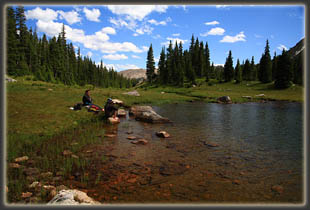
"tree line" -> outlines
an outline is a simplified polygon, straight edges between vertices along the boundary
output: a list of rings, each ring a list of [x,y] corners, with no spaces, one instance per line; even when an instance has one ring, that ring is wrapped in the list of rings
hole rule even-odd
[[[35,80],[57,83],[62,83],[66,85],[78,85],[82,86],[88,84],[101,87],[106,87],[128,88],[133,86],[136,81],[128,79],[117,73],[113,68],[107,70],[102,61],[99,66],[87,56],[82,57],[80,50],[76,53],[72,43],[67,43],[64,24],[61,32],[56,39],[55,36],[48,40],[45,34],[39,39],[37,35],[36,30],[28,29],[26,25],[26,18],[24,12],[24,7],[20,6],[15,9],[12,7],[7,7],[7,74],[11,76],[16,76],[33,75]]]
[[[168,47],[168,48],[163,47],[160,54],[157,72],[155,70],[155,64],[152,43],[148,51],[146,68],[147,72],[147,79],[149,83],[156,83],[164,85],[183,86],[187,83],[194,85],[197,78],[204,78],[207,83],[211,79],[215,79],[221,82],[230,82],[234,80],[236,84],[245,81],[259,81],[263,83],[267,83],[274,82],[275,88],[287,88],[293,83],[302,85],[303,81],[303,52],[296,55],[290,55],[290,52],[283,49],[282,54],[277,56],[275,52],[273,59],[271,59],[269,45],[269,41],[267,40],[264,52],[258,64],[255,64],[254,60],[254,56],[252,56],[251,61],[247,59],[241,63],[239,59],[234,67],[232,53],[230,50],[223,67],[221,66],[214,66],[214,62],[210,63],[210,52],[207,42],[200,41],[192,35],[191,42],[188,50],[183,50],[182,42],[178,43],[176,41],[173,48],[171,40]]]

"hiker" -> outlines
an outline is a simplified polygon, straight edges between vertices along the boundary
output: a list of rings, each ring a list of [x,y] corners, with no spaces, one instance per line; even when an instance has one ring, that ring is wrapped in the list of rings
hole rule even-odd
[[[105,112],[105,117],[107,118],[111,117],[116,118],[118,108],[115,107],[112,99],[110,98],[108,98],[107,102],[104,108]]]
[[[87,110],[96,112],[100,111],[104,111],[104,109],[103,109],[97,105],[93,104],[93,101],[91,97],[90,96],[90,90],[86,90],[84,95],[82,99],[83,103],[83,106],[89,106],[89,109]]]

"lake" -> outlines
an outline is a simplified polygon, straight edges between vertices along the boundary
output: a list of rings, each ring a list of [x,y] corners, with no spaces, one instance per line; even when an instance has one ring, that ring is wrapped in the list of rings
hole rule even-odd
[[[111,138],[105,137],[102,143],[90,146],[94,150],[105,155],[104,162],[100,161],[100,156],[92,165],[90,173],[100,174],[100,180],[90,182],[87,192],[89,196],[103,203],[164,204],[256,204],[260,203],[273,204],[300,204],[303,200],[303,109],[302,104],[285,102],[249,103],[237,104],[195,103],[169,104],[153,107],[157,113],[170,119],[173,123],[165,124],[150,124],[137,121],[131,117],[122,118],[120,124],[116,125],[103,126],[107,134],[113,134],[117,136]],[[147,139],[148,144],[144,145],[132,144],[128,136]],[[158,138],[155,133],[162,130],[167,132],[172,136],[169,138]]]

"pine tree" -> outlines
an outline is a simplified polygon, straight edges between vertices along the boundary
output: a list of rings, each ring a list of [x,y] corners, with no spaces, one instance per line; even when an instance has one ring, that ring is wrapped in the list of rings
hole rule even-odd
[[[166,60],[165,47],[163,47],[161,52],[158,64],[158,69],[159,73],[160,83],[165,84],[169,83],[168,82],[168,78],[166,64]]]
[[[276,52],[275,50],[274,55],[272,62],[272,81],[276,80],[275,79],[275,77],[277,66],[277,59]]]
[[[166,63],[167,79],[167,83],[170,84],[173,82],[172,72],[173,70],[172,71],[173,65],[173,51],[172,44],[171,39],[167,50],[166,58],[167,56]]]
[[[250,63],[248,59],[246,59],[246,60],[243,67],[242,75],[242,79],[248,81],[252,80],[251,79],[251,68]]]
[[[234,75],[233,59],[232,56],[231,50],[230,50],[224,66],[224,78],[225,82],[229,82],[233,79]]]
[[[272,81],[272,64],[270,55],[269,44],[268,40],[267,39],[266,44],[265,51],[260,60],[259,76],[259,80],[264,83],[267,83]]]
[[[291,87],[293,77],[292,72],[292,64],[291,59],[287,52],[283,49],[282,53],[279,58],[276,72],[275,81],[275,87],[279,89],[288,88],[290,85]]]
[[[208,47],[208,43],[206,41],[205,48],[205,75],[204,75],[206,78],[207,83],[211,77],[210,61],[210,52]],[[213,67],[214,69],[214,66]]]
[[[257,80],[257,70],[254,60],[254,56],[252,56],[251,65],[251,80],[253,81]]]
[[[186,76],[191,83],[192,84],[196,84],[195,78],[196,80],[195,72],[193,68],[193,66],[191,60],[192,60],[191,58],[191,54],[186,50],[185,52],[184,50],[185,64],[185,70],[186,68],[185,72]]]
[[[153,53],[152,44],[151,44],[148,51],[147,56],[147,62],[146,69],[147,79],[150,84],[152,84],[154,76],[155,68],[155,64],[154,57]]]
[[[240,65],[239,59],[237,59],[237,63],[235,69],[235,77],[236,83],[240,83],[242,80],[241,66]]]
[[[294,68],[293,73],[293,81],[295,84],[299,84],[302,85],[303,83],[303,68],[304,52],[302,52],[298,54],[297,57],[294,58],[294,62],[293,64]]]
[[[179,48],[178,59],[179,57],[178,74],[178,86],[182,86],[181,87],[184,85],[184,81],[185,73],[184,74],[185,68],[185,62],[183,52],[183,47],[182,42],[180,42],[179,46],[178,50]]]

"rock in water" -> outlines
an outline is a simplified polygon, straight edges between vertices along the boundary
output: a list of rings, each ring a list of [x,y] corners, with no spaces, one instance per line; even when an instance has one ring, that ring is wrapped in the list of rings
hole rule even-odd
[[[118,109],[117,116],[123,117],[121,116],[126,116],[126,111],[123,109]]]
[[[283,193],[284,189],[281,185],[274,185],[273,187],[272,185],[272,189],[271,187],[272,191],[276,192],[280,194]]]
[[[130,142],[134,144],[140,144],[145,145],[149,142],[148,141],[144,139],[141,139],[132,141]]]
[[[219,145],[213,142],[204,142],[205,145],[209,147],[218,147]]]
[[[153,123],[165,123],[172,122],[167,118],[165,118],[156,113],[150,106],[133,106],[135,107],[131,107],[129,114],[134,115],[136,120],[139,120],[144,122]]]
[[[221,97],[220,97],[217,99],[218,103],[228,103],[228,104],[232,103],[231,98],[228,96],[223,96]]]
[[[120,123],[120,119],[118,117],[112,118],[114,117],[109,117],[108,120],[111,124],[115,124]]]
[[[26,161],[30,158],[28,156],[25,156],[17,158],[16,157],[15,162],[21,162]]]
[[[160,132],[156,132],[156,135],[159,137],[166,138],[170,137],[170,134],[165,131],[158,131]]]
[[[78,190],[62,190],[52,198],[47,204],[50,205],[92,205],[96,205],[101,204],[98,202],[93,200],[92,198],[88,197],[86,193]]]

